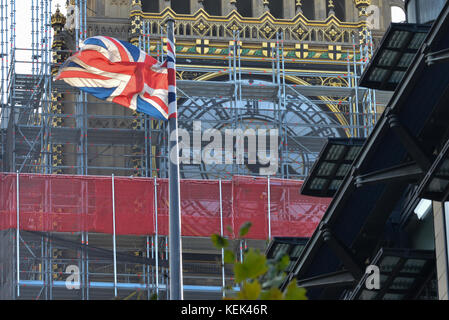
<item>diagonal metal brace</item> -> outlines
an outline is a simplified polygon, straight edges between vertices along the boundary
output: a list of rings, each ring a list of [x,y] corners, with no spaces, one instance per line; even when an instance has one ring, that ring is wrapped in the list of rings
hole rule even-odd
[[[298,286],[308,288],[308,289],[313,288],[342,287],[347,286],[351,286],[355,284],[355,280],[351,273],[345,270],[341,271],[325,274],[310,278],[305,279],[301,279],[297,281]]]
[[[405,148],[410,156],[415,160],[417,164],[423,171],[427,171],[430,167],[432,163],[430,159],[419,144],[415,137],[401,124],[399,119],[397,115],[390,115],[388,118],[389,124],[391,129],[395,132],[401,143]]]
[[[428,66],[438,63],[445,63],[449,62],[449,48],[435,52],[431,52],[426,55],[426,59],[425,61]]]
[[[392,182],[401,181],[406,181],[415,182],[423,175],[424,171],[414,162],[411,162],[384,169],[370,173],[358,176],[355,179],[355,186],[358,188],[363,186],[372,184]]]
[[[333,234],[331,230],[325,223],[320,226],[321,231],[323,232],[322,235],[324,242],[328,245],[343,264],[346,269],[350,272],[354,279],[360,279],[363,274],[363,270],[362,265],[358,263],[356,259],[350,250]]]

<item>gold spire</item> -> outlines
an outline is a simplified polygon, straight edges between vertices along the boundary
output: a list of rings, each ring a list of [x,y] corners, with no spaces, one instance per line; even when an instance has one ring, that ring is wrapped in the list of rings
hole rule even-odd
[[[66,17],[62,14],[61,13],[59,9],[59,7],[58,5],[56,11],[51,17],[51,24],[53,27],[59,25],[63,26],[66,22]]]
[[[371,0],[354,0],[354,3],[356,7],[365,6],[369,6],[371,4]]]

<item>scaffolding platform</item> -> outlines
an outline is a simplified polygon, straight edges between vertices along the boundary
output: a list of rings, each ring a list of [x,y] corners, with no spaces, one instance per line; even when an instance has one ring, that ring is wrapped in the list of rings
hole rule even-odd
[[[241,99],[274,101],[279,99],[279,85],[273,84],[248,84],[246,80],[240,84],[233,81],[208,81],[186,80],[177,80],[177,94],[179,98],[199,97],[216,98],[222,98],[226,97],[233,98],[236,93],[236,87],[241,87]],[[320,96],[335,97],[355,97],[357,91],[360,103],[369,89],[361,87],[357,88],[329,86],[291,85],[286,85],[286,95],[293,96],[300,94],[307,97],[316,97]],[[61,80],[54,82],[53,88],[59,92],[68,93],[78,93],[78,89],[71,87]],[[376,91],[377,95],[377,103],[380,105],[386,105],[393,94],[388,91]]]
[[[96,145],[103,145],[126,146],[135,144],[139,145],[144,143],[145,137],[145,132],[141,130],[123,129],[97,128],[91,128],[87,130],[86,137],[88,138],[89,144]],[[57,127],[51,129],[52,144],[78,144],[81,138],[81,129],[77,128]],[[31,142],[32,138],[39,135],[41,128],[40,126],[28,126],[20,125],[16,127],[16,146],[20,149],[20,145],[24,145],[24,141],[20,138],[22,137]],[[152,136],[146,137],[151,141],[157,141],[159,134],[158,132],[152,132]]]

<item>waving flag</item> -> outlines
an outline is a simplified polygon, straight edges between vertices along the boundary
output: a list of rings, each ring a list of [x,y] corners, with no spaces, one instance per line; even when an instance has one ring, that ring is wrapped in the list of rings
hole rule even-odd
[[[56,80],[62,79],[69,84],[100,99],[110,101],[140,112],[145,113],[156,119],[168,120],[169,93],[167,60],[165,63],[160,63],[140,49],[127,42],[104,36],[96,36],[84,40],[79,52],[70,57],[60,69]]]

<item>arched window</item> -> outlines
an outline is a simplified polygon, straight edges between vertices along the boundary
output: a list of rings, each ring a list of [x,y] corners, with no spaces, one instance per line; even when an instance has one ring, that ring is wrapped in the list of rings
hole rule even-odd
[[[269,2],[269,6],[270,12],[274,17],[279,19],[283,18],[283,0],[272,0]]]
[[[302,8],[303,14],[307,19],[312,20],[315,18],[315,11],[314,0],[303,0],[302,3]]]
[[[391,9],[391,22],[396,23],[406,22],[406,17],[405,13],[403,9],[397,6],[392,6]]]
[[[176,13],[181,14],[190,14],[190,1],[186,0],[171,0],[171,7]]]
[[[205,11],[211,15],[217,16],[221,16],[221,1],[213,0],[203,0],[203,3]]]
[[[252,0],[238,0],[237,3],[237,10],[242,16],[247,17],[252,17]]]
[[[142,3],[142,11],[145,12],[159,13],[159,0],[143,0]]]

